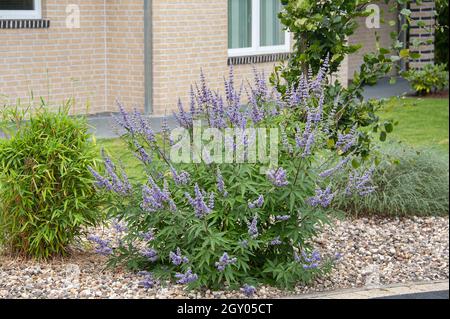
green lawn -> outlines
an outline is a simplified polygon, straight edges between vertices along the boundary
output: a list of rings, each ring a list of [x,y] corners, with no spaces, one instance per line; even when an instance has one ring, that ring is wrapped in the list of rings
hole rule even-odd
[[[400,98],[391,100],[384,111],[380,114],[382,118],[396,120],[398,123],[393,132],[388,138],[392,138],[403,142],[413,146],[434,148],[442,152],[448,153],[449,149],[449,99],[408,98]]]

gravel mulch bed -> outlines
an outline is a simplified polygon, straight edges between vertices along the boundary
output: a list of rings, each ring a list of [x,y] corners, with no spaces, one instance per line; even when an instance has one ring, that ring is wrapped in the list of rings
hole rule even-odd
[[[333,227],[327,227],[316,243],[318,249],[324,254],[333,255],[338,252],[343,255],[331,274],[326,278],[319,279],[311,286],[298,286],[295,291],[283,291],[270,287],[259,287],[255,297],[260,298],[280,297],[288,295],[341,289],[418,281],[427,281],[449,279],[449,217],[428,217],[424,218],[400,219],[362,218],[351,220],[336,221]],[[142,277],[122,270],[104,270],[106,258],[95,254],[90,247],[83,248],[75,248],[70,257],[52,260],[46,263],[20,259],[4,255],[0,257],[0,298],[245,298],[241,292],[205,291],[190,292],[184,291],[182,286],[174,285],[146,290],[138,286]]]

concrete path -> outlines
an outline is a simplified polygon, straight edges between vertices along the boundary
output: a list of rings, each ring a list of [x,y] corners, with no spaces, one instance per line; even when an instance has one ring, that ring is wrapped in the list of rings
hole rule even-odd
[[[412,92],[409,83],[405,80],[401,78],[397,78],[397,82],[394,84],[390,84],[388,78],[380,80],[378,84],[372,87],[367,87],[363,94],[365,98],[388,98],[394,96],[400,96]],[[96,115],[89,118],[89,122],[91,126],[91,132],[94,133],[97,138],[111,138],[118,137],[117,133],[114,129],[114,120],[112,114],[105,114],[101,115]],[[150,122],[155,131],[160,130],[162,117],[158,116],[150,116]],[[174,118],[170,115],[168,118],[169,126],[172,128],[176,126]]]
[[[356,289],[349,289],[322,293],[318,293],[306,295],[298,295],[287,298],[290,299],[449,299],[449,280],[444,281],[426,282],[384,286],[380,287]]]

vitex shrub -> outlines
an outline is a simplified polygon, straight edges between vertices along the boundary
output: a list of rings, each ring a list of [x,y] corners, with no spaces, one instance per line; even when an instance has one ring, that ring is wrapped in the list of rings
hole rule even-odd
[[[123,136],[132,152],[145,164],[148,181],[142,185],[131,185],[123,168],[118,167],[104,152],[105,173],[93,172],[100,190],[115,194],[108,208],[111,215],[127,225],[122,240],[113,245],[95,238],[100,252],[110,255],[110,265],[126,264],[130,269],[145,271],[144,287],[151,287],[159,280],[172,280],[192,288],[206,286],[212,288],[235,287],[251,287],[261,282],[290,288],[298,282],[307,282],[331,269],[335,256],[321,256],[311,243],[323,224],[329,222],[330,204],[338,192],[366,194],[374,190],[370,184],[371,170],[364,172],[353,172],[343,189],[331,188],[331,181],[336,171],[350,171],[353,154],[351,149],[357,138],[353,129],[339,136],[337,151],[331,152],[325,146],[328,140],[328,126],[335,118],[323,116],[322,110],[326,64],[315,77],[302,77],[299,88],[289,93],[289,98],[282,100],[277,92],[269,88],[262,74],[255,72],[255,84],[245,89],[243,85],[235,88],[232,68],[229,79],[225,79],[225,96],[210,90],[202,73],[200,84],[191,88],[190,106],[186,111],[179,102],[179,112],[175,114],[179,126],[186,129],[187,140],[191,141],[197,130],[206,134],[208,128],[216,128],[225,133],[230,129],[238,129],[233,138],[223,137],[224,145],[219,150],[218,154],[227,155],[237,149],[244,150],[242,163],[216,163],[214,154],[205,153],[202,161],[181,164],[175,161],[172,150],[177,149],[179,141],[164,124],[161,137],[150,127],[148,119],[137,111],[129,113],[119,103],[120,115],[116,120],[126,132]],[[250,134],[239,134],[250,128],[278,129],[275,144],[279,146],[276,161],[271,164],[251,160],[251,147],[271,144]],[[192,147],[191,154],[194,159],[200,152],[200,148]],[[241,108],[244,91],[248,96],[248,104]],[[201,130],[196,126],[197,120],[202,122]]]

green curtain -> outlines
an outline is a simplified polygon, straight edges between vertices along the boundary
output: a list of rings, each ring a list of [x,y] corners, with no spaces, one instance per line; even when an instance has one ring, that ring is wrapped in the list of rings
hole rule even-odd
[[[241,48],[247,48],[252,46],[252,19],[251,15],[252,9],[252,0],[228,0],[228,49]]]
[[[277,15],[282,9],[282,5],[280,0],[261,0],[260,9],[261,18],[260,35],[260,46],[268,46],[285,45],[285,34],[283,30],[279,19]]]

